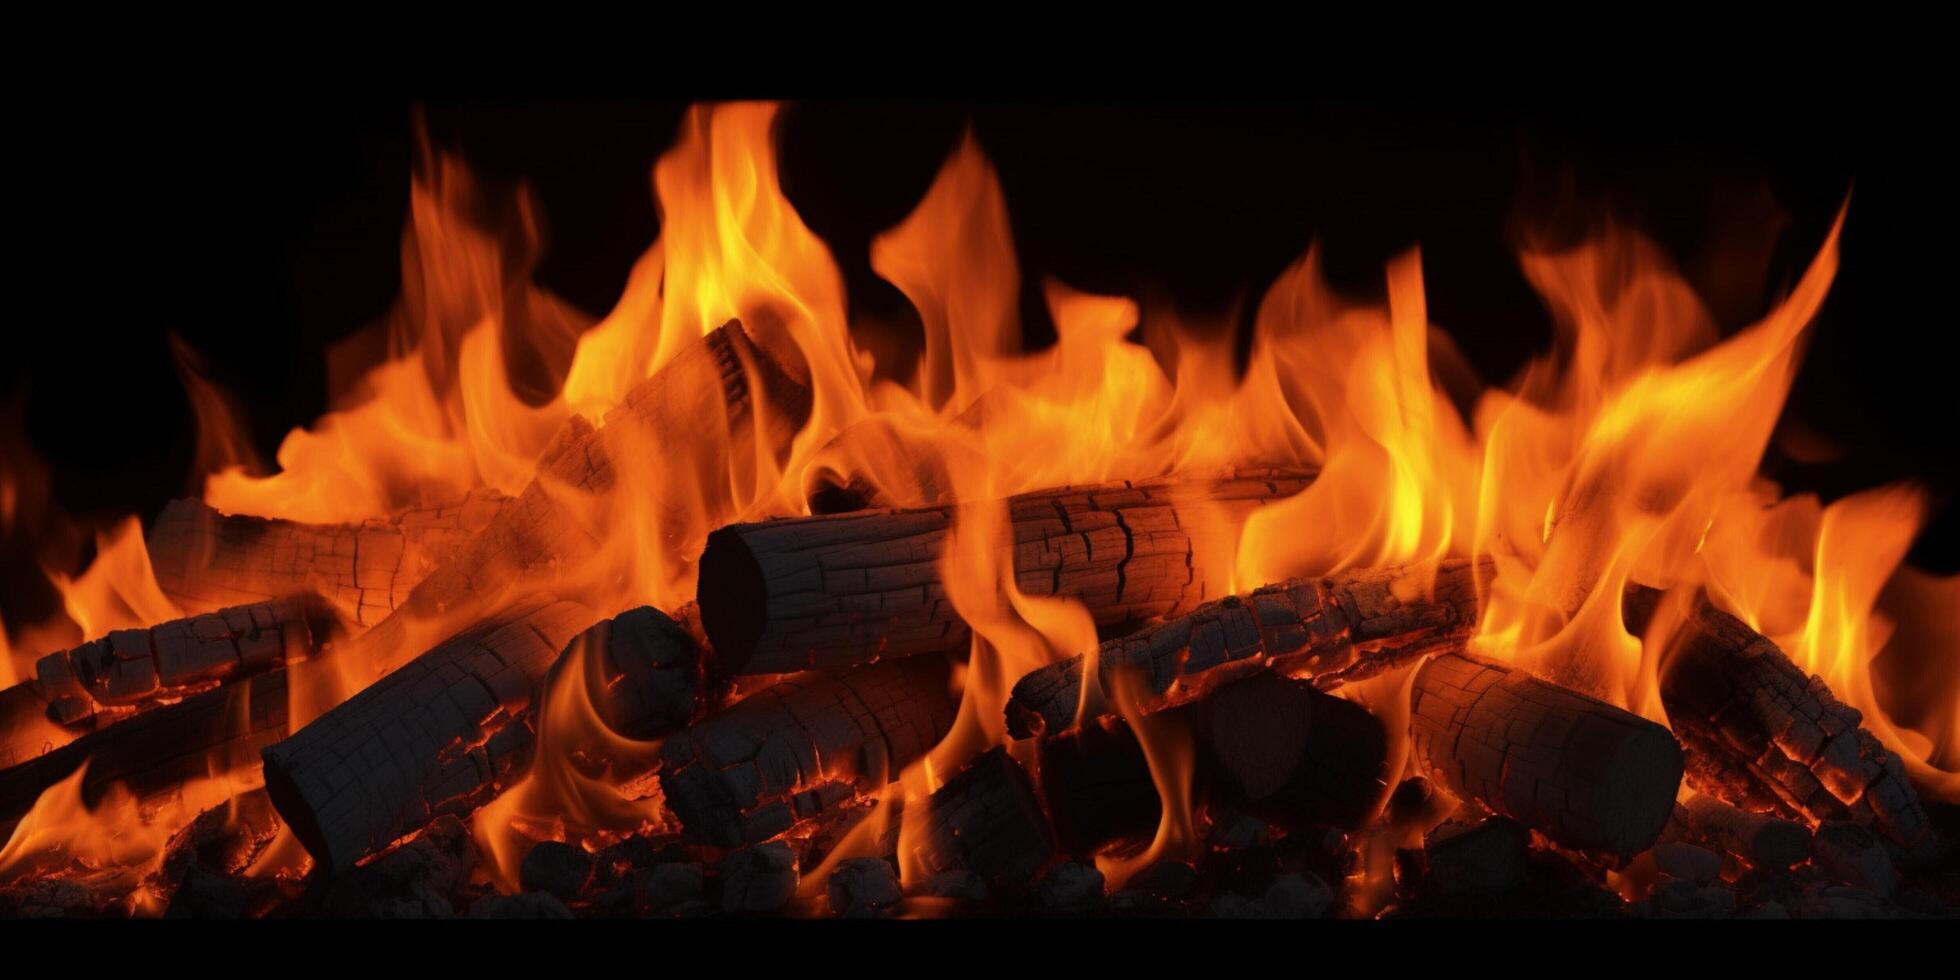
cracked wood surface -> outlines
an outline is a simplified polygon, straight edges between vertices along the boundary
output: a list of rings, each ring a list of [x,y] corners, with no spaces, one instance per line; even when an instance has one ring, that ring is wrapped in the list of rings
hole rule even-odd
[[[112,784],[121,783],[140,802],[173,793],[189,781],[217,773],[240,774],[256,766],[260,749],[286,735],[288,713],[287,677],[283,671],[274,671],[225,687],[204,692],[88,734],[31,761],[0,773],[0,837],[4,837],[49,787],[66,778],[86,762],[81,788],[85,806],[97,802]]]
[[[660,783],[668,805],[680,821],[687,839],[727,847],[768,840],[804,821],[885,785],[909,763],[937,744],[951,725],[955,705],[948,689],[949,667],[942,657],[926,656],[894,659],[835,673],[792,676],[670,736],[662,747]]]
[[[197,612],[310,592],[334,604],[354,624],[370,626],[394,610],[434,567],[457,552],[468,538],[487,526],[511,499],[494,489],[482,488],[453,503],[406,509],[358,523],[317,524],[220,513],[199,500],[181,499],[166,505],[149,532],[147,545],[158,584],[166,595],[186,611]]]
[[[332,607],[315,596],[302,595],[223,609],[142,629],[117,630],[73,649],[48,654],[37,660],[35,676],[0,695],[0,766],[18,764],[41,755],[78,736],[204,691],[283,667],[290,659],[305,659],[323,653],[344,634],[344,625]]]
[[[1460,797],[1472,799],[1569,847],[1628,857],[1652,846],[1670,819],[1683,772],[1682,751],[1667,728],[1616,707],[1505,666],[1455,653],[1429,659],[1417,672],[1410,705],[1411,754],[1419,769]]]
[[[1141,669],[1149,682],[1149,710],[1185,703],[1212,686],[1270,667],[1283,675],[1312,677],[1322,689],[1369,676],[1437,652],[1461,649],[1476,625],[1476,578],[1489,573],[1489,564],[1454,558],[1435,565],[1413,565],[1349,571],[1318,579],[1298,579],[1215,601],[1130,635],[1104,642],[1096,653],[1098,682],[1084,699],[1081,655],[1033,671],[1016,682],[1006,709],[1009,735],[1019,738],[1062,732],[1075,725],[1078,711],[1093,717],[1110,711],[1104,695],[1116,670]]]
[[[698,597],[705,627],[722,668],[736,674],[766,674],[857,665],[876,658],[959,651],[971,635],[947,597],[938,566],[957,507],[938,507],[785,519],[724,527],[711,534],[701,560]],[[1312,478],[1292,471],[1245,470],[1215,479],[1151,480],[1062,488],[1015,496],[1007,502],[1013,533],[1013,560],[1017,586],[1028,596],[1071,596],[1083,602],[1099,626],[1173,615],[1205,601],[1205,582],[1224,579],[1226,570],[1204,568],[1206,535],[1232,535],[1255,509],[1304,490]]]
[[[994,885],[1021,886],[1031,881],[1056,853],[1055,841],[1033,783],[1025,769],[1000,745],[984,753],[931,794],[918,851],[927,869],[935,873],[959,869],[972,871]]]
[[[267,789],[280,815],[320,866],[336,873],[444,814],[466,814],[494,796],[527,763],[534,740],[532,705],[540,685],[567,642],[599,618],[581,604],[540,597],[512,607],[506,614],[446,641],[263,751]]]
[[[1898,755],[1884,747],[1862,724],[1862,713],[1838,700],[1819,676],[1807,675],[1771,641],[1699,594],[1670,644],[1661,669],[1660,694],[1670,722],[1687,751],[1689,785],[1751,810],[1770,810],[1815,826],[1823,820],[1841,819],[1873,827],[1913,858],[1931,858],[1944,849]],[[1628,628],[1644,634],[1660,601],[1659,591],[1634,585],[1625,595]]]

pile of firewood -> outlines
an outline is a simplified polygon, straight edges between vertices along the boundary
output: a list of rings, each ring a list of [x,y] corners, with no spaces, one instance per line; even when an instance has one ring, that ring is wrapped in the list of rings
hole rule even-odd
[[[724,526],[700,544],[698,602],[674,611],[597,609],[567,573],[600,551],[606,531],[567,503],[567,488],[607,489],[624,458],[668,459],[676,474],[725,472],[732,461],[784,448],[811,402],[803,382],[732,322],[674,359],[597,427],[575,422],[543,455],[532,487],[342,527],[228,516],[187,500],[167,508],[148,538],[160,585],[192,618],[101,638],[40,660],[33,678],[0,694],[0,834],[82,766],[85,805],[117,786],[146,803],[218,768],[261,772],[264,784],[186,825],[138,886],[174,916],[560,917],[737,914],[1163,914],[1289,917],[1340,915],[1956,915],[1960,887],[1946,847],[1952,808],[1923,805],[1901,765],[1845,706],[1759,634],[1700,600],[1660,689],[1671,728],[1466,651],[1489,566],[1466,560],[1351,571],[1218,597],[1191,529],[1244,516],[1309,485],[1311,473],[1262,471],[1048,490],[1009,500],[1015,581],[1025,595],[1075,598],[1105,636],[1100,650],[1036,670],[1014,683],[1003,722],[1016,751],[995,748],[936,778],[929,800],[884,793],[950,731],[959,706],[952,673],[971,643],[939,572],[955,508],[874,509]],[[611,777],[658,796],[662,821],[621,837],[536,844],[523,859],[519,895],[490,889],[466,822],[519,780],[533,760],[546,687],[572,644],[602,659],[592,704],[614,732],[660,746],[638,773],[604,759]],[[97,914],[131,907],[55,854],[8,872],[0,910],[21,914]],[[1098,863],[1141,854],[1164,821],[1165,786],[1151,754],[1162,743],[1188,747],[1189,839],[1110,890]],[[288,674],[329,657],[371,684],[303,725],[289,725]],[[1394,729],[1339,688],[1390,671],[1407,678],[1409,711]],[[312,870],[300,880],[252,871],[283,830],[305,850]],[[666,436],[700,417],[728,421],[728,443]],[[1643,630],[1661,596],[1640,588],[1626,595],[1627,622]],[[429,621],[468,624],[418,646],[409,642]]]

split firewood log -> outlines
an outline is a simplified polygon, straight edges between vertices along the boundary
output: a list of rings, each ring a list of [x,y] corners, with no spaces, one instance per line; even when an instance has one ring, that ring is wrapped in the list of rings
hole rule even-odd
[[[722,668],[734,674],[769,674],[864,664],[875,658],[955,651],[965,646],[970,632],[947,598],[938,567],[956,508],[940,507],[816,516],[727,526],[712,533],[700,561],[698,595],[705,629]],[[1205,567],[1204,535],[1233,535],[1249,514],[1265,504],[1294,495],[1309,484],[1310,476],[1280,471],[1243,471],[1214,479],[1142,481],[1048,490],[1010,498],[1016,584],[1028,596],[1075,596],[1103,626],[1175,614],[1205,601],[1205,581],[1222,577]]]
[[[455,554],[467,539],[486,527],[512,498],[484,487],[453,503],[406,509],[358,523],[316,524],[221,513],[199,500],[179,499],[165,506],[146,538],[156,579],[164,594],[189,613],[307,593],[317,594],[335,605],[350,622],[367,627],[389,614],[436,565]]]
[[[1055,842],[1036,790],[1024,767],[998,745],[975,759],[931,795],[919,849],[924,865],[934,873],[962,870],[974,872],[991,885],[1015,887],[1027,884],[1055,855]]]
[[[1006,709],[1009,734],[1017,738],[1066,731],[1078,717],[1102,714],[1110,710],[1102,693],[1117,670],[1142,669],[1149,681],[1150,710],[1191,701],[1208,688],[1268,667],[1282,674],[1312,678],[1324,689],[1410,663],[1431,653],[1460,650],[1476,627],[1476,578],[1488,572],[1489,564],[1454,558],[1440,563],[1349,571],[1319,579],[1302,579],[1263,587],[1244,597],[1227,597],[1135,633],[1103,643],[1096,655],[1099,683],[1084,697],[1082,656],[1059,661],[1026,675],[1015,684]]]
[[[1846,820],[1878,830],[1909,857],[1929,860],[1945,849],[1899,759],[1862,726],[1862,713],[1838,700],[1821,678],[1803,673],[1775,644],[1698,593],[1662,662],[1659,691],[1670,723],[1687,752],[1689,785],[1749,810],[1772,811],[1814,826],[1825,820]],[[1658,590],[1636,586],[1627,591],[1623,610],[1630,630],[1644,635],[1662,598]]]
[[[319,866],[337,873],[446,813],[467,813],[488,800],[526,764],[535,738],[528,712],[541,682],[567,642],[599,618],[579,603],[537,597],[444,642],[263,751],[267,789],[278,812]]]
[[[285,736],[288,716],[287,678],[284,671],[274,671],[154,709],[90,733],[33,760],[0,772],[0,839],[5,838],[48,788],[72,775],[79,766],[88,765],[80,783],[83,805],[94,805],[112,784],[122,783],[139,802],[176,791],[186,782],[217,773],[236,772],[254,765],[260,749]]]
[[[393,613],[348,645],[348,655],[379,678],[420,653],[413,634],[431,622],[467,627],[492,618],[514,600],[586,585],[581,578],[613,534],[606,508],[579,506],[618,484],[618,468],[656,461],[677,509],[735,510],[731,474],[752,473],[759,454],[784,452],[809,413],[811,390],[769,352],[752,342],[738,321],[731,321],[681,350],[654,375],[639,383],[596,429],[576,416],[540,456],[537,478],[416,586]],[[698,542],[646,542],[679,553],[692,553]],[[694,518],[676,513],[675,526],[687,526]]]
[[[296,596],[223,609],[142,629],[117,630],[74,649],[46,654],[36,663],[36,676],[0,694],[0,761],[13,765],[34,758],[81,734],[192,695],[283,667],[288,662],[320,655],[345,635],[345,623],[325,601],[310,595]]]
[[[1565,846],[1626,858],[1650,848],[1670,820],[1683,772],[1682,751],[1667,728],[1616,707],[1502,665],[1450,653],[1427,661],[1417,672],[1412,695],[1410,725],[1412,756],[1421,771],[1460,797],[1474,799],[1496,813],[1517,820]]]
[[[660,784],[668,806],[680,820],[686,839],[728,847],[768,840],[800,823],[886,785],[909,763],[936,745],[950,728],[954,712],[947,662],[939,656],[892,659],[838,673],[794,676],[762,690],[670,736],[662,746]]]

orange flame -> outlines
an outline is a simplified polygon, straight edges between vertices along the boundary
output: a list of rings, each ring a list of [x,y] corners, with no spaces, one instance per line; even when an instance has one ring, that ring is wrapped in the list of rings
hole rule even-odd
[[[953,731],[882,795],[868,827],[899,815],[901,864],[908,883],[921,871],[907,849],[930,792],[974,755],[1005,740],[1000,705],[1017,677],[1058,657],[1095,650],[1096,631],[1078,604],[1022,594],[1002,497],[1044,487],[1257,464],[1319,469],[1311,488],[1234,526],[1199,528],[1207,568],[1231,570],[1206,589],[1241,591],[1287,577],[1463,555],[1495,559],[1476,648],[1656,718],[1655,648],[1626,634],[1618,600],[1625,584],[1701,585],[1816,671],[1936,793],[1960,795],[1960,668],[1953,667],[1957,579],[1928,583],[1900,563],[1927,510],[1922,494],[1890,487],[1831,503],[1782,496],[1755,475],[1792,380],[1805,334],[1835,275],[1841,215],[1793,291],[1760,322],[1723,340],[1710,313],[1655,246],[1618,227],[1577,248],[1526,253],[1522,267],[1557,323],[1554,347],[1505,388],[1482,391],[1467,421],[1435,377],[1452,348],[1429,319],[1419,252],[1389,263],[1385,304],[1336,296],[1311,251],[1276,280],[1258,304],[1246,367],[1238,371],[1233,334],[1046,281],[1057,343],[1027,350],[1018,316],[1021,278],[1000,183],[972,134],[960,142],[911,216],[872,242],[870,264],[918,309],[926,340],[917,365],[879,365],[853,342],[839,268],[781,191],[771,132],[777,107],[759,103],[696,107],[652,175],[664,230],[633,270],[617,307],[596,323],[531,282],[541,243],[530,197],[492,194],[457,161],[426,148],[402,242],[404,298],[376,334],[383,357],[337,393],[334,410],[280,445],[275,473],[255,476],[228,403],[185,364],[200,416],[206,501],[220,510],[310,521],[354,521],[488,487],[519,492],[555,433],[618,408],[628,391],[731,316],[808,378],[815,404],[785,454],[762,444],[704,472],[678,472],[665,449],[727,438],[729,418],[677,419],[655,446],[620,458],[615,486],[595,497],[573,487],[544,487],[607,534],[591,567],[555,570],[563,586],[602,612],[650,603],[672,610],[691,595],[698,542],[721,523],[810,511],[806,493],[828,475],[858,478],[898,504],[961,503],[940,569],[950,600],[974,630]],[[650,747],[612,736],[591,706],[589,658],[574,652],[541,705],[537,761],[526,780],[478,815],[478,830],[506,883],[513,875],[514,829],[584,839],[644,824],[651,804],[622,797],[596,758],[636,758]],[[78,578],[51,571],[68,616],[86,637],[172,618],[131,518],[100,536],[97,561]],[[1151,855],[1177,854],[1191,844],[1190,749],[1135,717],[1166,805]],[[353,694],[370,679],[353,666],[310,662],[295,668],[293,717],[297,725]],[[1389,720],[1408,687],[1400,674],[1349,693]],[[18,487],[0,472],[0,526],[18,516]],[[10,654],[35,655],[43,632],[19,632]]]

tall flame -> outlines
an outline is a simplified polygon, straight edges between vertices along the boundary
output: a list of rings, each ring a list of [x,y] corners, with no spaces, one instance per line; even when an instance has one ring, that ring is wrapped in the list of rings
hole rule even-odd
[[[1045,487],[1262,465],[1319,470],[1310,488],[1243,521],[1193,529],[1219,592],[1368,565],[1492,557],[1476,648],[1658,719],[1656,646],[1627,635],[1618,600],[1627,583],[1703,587],[1825,679],[1934,792],[1960,799],[1960,668],[1953,667],[1956,580],[1930,581],[1900,564],[1928,509],[1922,492],[1886,487],[1829,504],[1783,495],[1756,475],[1814,318],[1836,272],[1842,213],[1792,292],[1759,322],[1729,337],[1657,247],[1619,226],[1574,249],[1528,251],[1522,269],[1554,315],[1555,346],[1504,387],[1481,391],[1467,420],[1436,377],[1452,348],[1429,314],[1419,251],[1387,265],[1385,303],[1337,295],[1311,251],[1277,278],[1258,303],[1242,369],[1233,331],[1043,281],[1057,342],[1030,350],[1020,322],[1021,275],[1000,183],[972,133],[961,139],[914,212],[871,244],[870,264],[917,308],[925,341],[916,365],[880,365],[853,341],[838,265],[781,192],[770,103],[697,106],[652,175],[663,231],[633,269],[617,307],[595,322],[531,281],[542,244],[530,196],[499,194],[426,144],[402,244],[404,297],[367,341],[382,357],[336,393],[333,411],[281,443],[274,473],[256,472],[229,401],[179,351],[200,417],[205,500],[219,510],[318,522],[360,520],[490,487],[514,494],[533,480],[537,457],[566,427],[596,422],[691,343],[732,317],[809,381],[815,401],[785,454],[760,445],[701,472],[679,472],[666,449],[728,438],[728,418],[681,418],[620,462],[616,485],[597,495],[547,486],[607,535],[589,568],[557,570],[560,585],[604,612],[650,603],[672,610],[691,596],[700,540],[725,522],[809,513],[812,489],[840,478],[873,488],[882,503],[960,505],[940,568],[950,601],[973,628],[952,732],[881,795],[874,815],[835,854],[871,846],[896,816],[905,878],[922,870],[911,850],[930,793],[975,755],[1005,741],[1001,704],[1017,677],[1056,658],[1095,650],[1096,630],[1079,604],[1022,592],[1003,497]],[[528,775],[478,816],[477,832],[508,887],[522,833],[588,841],[644,825],[652,807],[611,784],[658,748],[611,735],[587,695],[592,658],[573,650],[541,704],[537,759]],[[134,518],[100,535],[95,563],[78,576],[51,569],[73,634],[153,624],[179,614],[154,582]],[[1178,855],[1191,845],[1190,744],[1135,716],[1165,807],[1150,856]],[[311,662],[295,670],[295,725],[353,694],[367,679],[345,666]],[[1389,721],[1406,709],[1407,675],[1392,675],[1348,693]],[[65,634],[38,628],[0,637],[0,660],[15,672]],[[18,483],[0,472],[0,528],[20,511]],[[36,830],[9,843],[5,863],[25,861]],[[43,800],[50,815],[79,805],[59,788]]]

